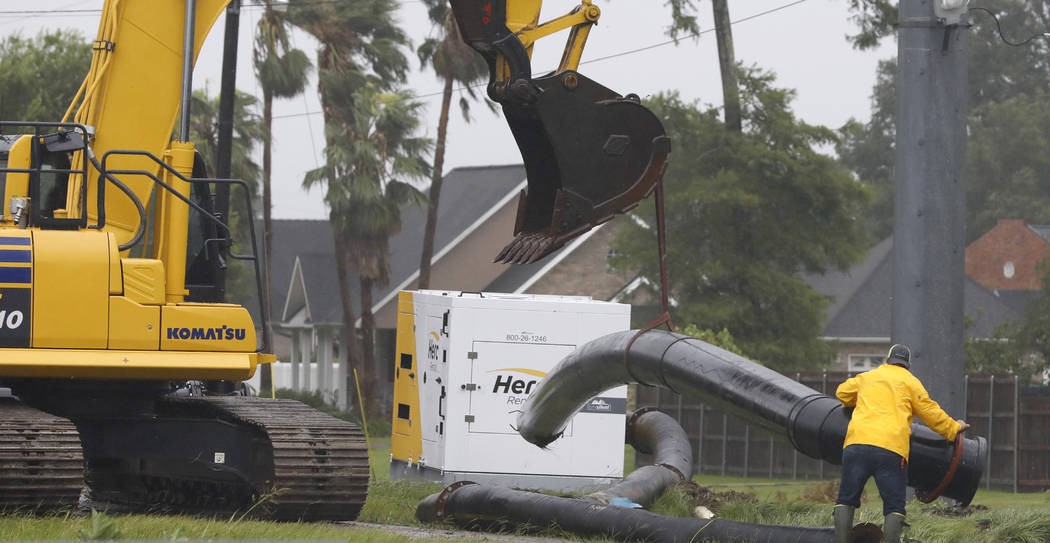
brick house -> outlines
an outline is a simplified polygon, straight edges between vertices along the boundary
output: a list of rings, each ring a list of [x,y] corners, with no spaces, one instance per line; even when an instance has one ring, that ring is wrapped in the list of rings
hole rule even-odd
[[[847,271],[805,276],[807,283],[817,291],[830,297],[831,301],[822,338],[835,344],[836,354],[828,369],[834,371],[865,371],[879,365],[890,345],[893,285],[892,236],[874,246],[863,261]],[[1016,288],[985,287],[969,272],[964,282],[964,311],[969,323],[965,336],[972,338],[992,337],[997,326],[1004,322],[1021,320],[1028,302],[1032,299],[1034,291]],[[994,247],[981,245],[976,251],[970,252],[984,236],[967,249],[967,273],[971,268],[971,261],[977,269],[1003,269],[1002,257],[988,256],[992,263],[986,263],[979,257],[987,251],[994,253]],[[1028,240],[1033,248],[1038,246],[1028,236],[1011,228],[1017,235],[1015,239]],[[1046,242],[1038,234],[1028,231],[1045,246]]]
[[[966,274],[989,290],[1004,289],[1038,290],[1042,287],[1039,267],[1050,255],[1050,225],[1030,225],[1019,219],[1000,219],[994,227],[968,246],[966,250]]]

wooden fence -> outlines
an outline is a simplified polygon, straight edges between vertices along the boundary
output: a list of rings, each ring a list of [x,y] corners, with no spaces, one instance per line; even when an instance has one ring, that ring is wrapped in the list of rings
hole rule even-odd
[[[981,484],[987,488],[1019,492],[1032,492],[1050,489],[1050,387],[1023,386],[1017,376],[967,375],[965,420],[972,425],[971,434],[985,437],[990,444],[988,462]],[[787,442],[775,439],[768,433],[716,408],[660,388],[639,386],[637,392],[637,406],[654,406],[676,418],[688,435],[693,448],[695,473],[755,477],[826,480],[839,478],[839,467],[801,454]],[[795,379],[822,393],[833,395],[837,386],[851,375],[844,372],[796,373]],[[645,455],[639,455],[639,463],[646,463]]]

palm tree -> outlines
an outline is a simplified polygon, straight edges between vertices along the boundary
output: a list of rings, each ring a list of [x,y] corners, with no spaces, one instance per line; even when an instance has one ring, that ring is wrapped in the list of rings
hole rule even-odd
[[[375,84],[368,84],[354,92],[353,101],[356,108],[353,120],[352,138],[339,147],[326,147],[326,166],[308,172],[303,183],[308,188],[323,182],[327,187],[325,200],[329,207],[333,231],[337,232],[337,260],[345,270],[352,269],[358,274],[360,291],[363,367],[374,368],[374,342],[375,324],[371,309],[373,288],[385,286],[389,281],[389,238],[401,230],[400,208],[407,203],[422,203],[425,197],[405,180],[425,177],[430,171],[425,157],[432,145],[429,139],[412,135],[418,129],[421,105],[405,92],[381,92]],[[375,383],[367,380],[363,385],[367,387]],[[371,405],[373,412],[381,406]]]
[[[436,74],[443,79],[444,85],[435,146],[429,199],[419,271],[418,288],[425,289],[430,287],[431,262],[433,255],[436,219],[443,179],[443,170],[448,121],[454,84],[459,83],[468,95],[460,98],[460,107],[465,119],[469,122],[469,101],[478,98],[473,86],[479,80],[488,75],[487,64],[463,40],[451,9],[446,0],[423,0],[427,7],[430,20],[440,31],[440,36],[426,39],[417,51],[421,64],[425,66],[430,63]],[[490,109],[494,108],[493,102],[486,102]]]
[[[406,158],[399,158],[398,145],[385,144],[383,155],[367,156],[369,145],[364,143],[374,131],[366,129],[376,124],[368,104],[397,84],[404,82],[409,65],[401,49],[409,43],[407,37],[393,19],[399,4],[394,0],[359,0],[351,2],[318,2],[310,0],[294,0],[289,4],[288,17],[295,25],[309,33],[319,42],[317,57],[318,84],[325,126],[325,165],[306,174],[305,186],[324,184],[333,232],[335,256],[343,313],[347,357],[351,367],[359,368],[363,390],[374,390],[377,385],[371,331],[366,332],[366,348],[363,353],[359,345],[353,301],[347,285],[351,271],[356,270],[370,288],[361,294],[369,305],[362,313],[370,311],[371,285],[386,278],[381,271],[386,269],[386,243],[368,239],[369,229],[360,226],[389,216],[378,203],[388,191],[382,168],[365,166],[382,157],[383,165],[392,160],[386,171],[393,173],[406,166]],[[371,412],[381,408],[375,395],[364,398]],[[395,197],[401,188],[396,180],[390,190]],[[378,131],[374,137],[389,137]],[[367,121],[359,121],[359,115],[364,115]]]
[[[262,168],[263,258],[264,265],[263,272],[264,326],[270,327],[272,301],[270,289],[270,281],[272,274],[272,196],[271,183],[272,107],[274,98],[289,98],[304,92],[312,65],[308,57],[302,50],[290,48],[288,30],[289,23],[283,12],[273,9],[271,0],[266,0],[264,11],[256,29],[254,56],[255,73],[262,89],[263,101],[263,117],[262,121],[266,136],[263,141]],[[260,378],[263,391],[272,387],[271,367],[264,364]]]

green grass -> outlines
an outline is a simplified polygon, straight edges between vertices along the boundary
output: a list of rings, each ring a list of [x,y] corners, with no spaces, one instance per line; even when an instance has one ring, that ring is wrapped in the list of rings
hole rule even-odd
[[[970,543],[1050,543],[1050,493],[1018,494],[997,491],[979,490],[970,507],[963,511],[939,504],[922,504],[912,499],[907,505],[909,527],[905,532],[906,537],[927,543],[943,543],[963,541]],[[831,524],[831,510],[837,490],[836,481],[791,481],[756,478],[740,478],[700,475],[693,479],[716,493],[731,491],[751,496],[751,498],[728,500],[717,512],[720,518],[753,523],[811,526],[827,526]],[[676,488],[665,494],[654,506],[654,511],[675,516],[688,516],[695,504],[683,489]],[[869,482],[855,521],[882,524],[881,502],[873,482]]]
[[[209,519],[184,516],[143,515],[115,515],[90,517],[81,513],[49,516],[9,515],[0,517],[0,541],[66,541],[100,539],[201,540],[242,539],[359,541],[366,542],[409,542],[421,539],[372,528],[324,523],[280,523],[224,518]],[[699,475],[693,480],[705,487],[675,488],[666,493],[650,509],[658,514],[689,517],[698,503],[709,505],[719,518],[756,523],[813,526],[830,526],[836,481],[796,481]],[[963,541],[970,543],[1050,543],[1050,494],[1019,494],[979,490],[968,515],[960,517],[945,516],[949,508],[910,501],[906,537],[927,543]],[[370,437],[370,452],[375,478],[370,485],[368,498],[358,520],[364,523],[424,527],[414,519],[415,508],[421,499],[441,489],[441,485],[389,480],[390,437]],[[874,485],[870,482],[856,520],[882,525],[881,503]],[[633,449],[626,449],[625,474],[633,467]],[[531,534],[576,539],[561,532],[540,532]],[[451,529],[449,524],[430,528]],[[453,541],[447,538],[434,541]]]
[[[280,523],[256,521],[241,521],[222,519],[205,519],[182,516],[136,515],[113,515],[107,517],[117,529],[116,539],[160,540],[216,540],[220,539],[287,540],[314,540],[372,542],[419,542],[418,538],[396,535],[383,530],[318,523]],[[14,515],[0,517],[0,540],[11,541],[71,541],[92,539],[92,518],[83,515],[73,516],[35,517]],[[437,541],[451,541],[451,539],[437,539]]]

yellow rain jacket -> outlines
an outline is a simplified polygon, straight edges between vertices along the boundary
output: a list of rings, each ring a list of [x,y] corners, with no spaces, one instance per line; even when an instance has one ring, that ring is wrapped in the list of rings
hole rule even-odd
[[[884,364],[877,368],[848,379],[837,388],[836,395],[845,407],[856,406],[847,430],[844,447],[854,444],[864,444],[876,446],[895,452],[908,460],[910,448],[911,423],[915,414],[931,429],[950,441],[954,440],[961,426],[932,400],[922,384],[908,369],[892,364]]]

